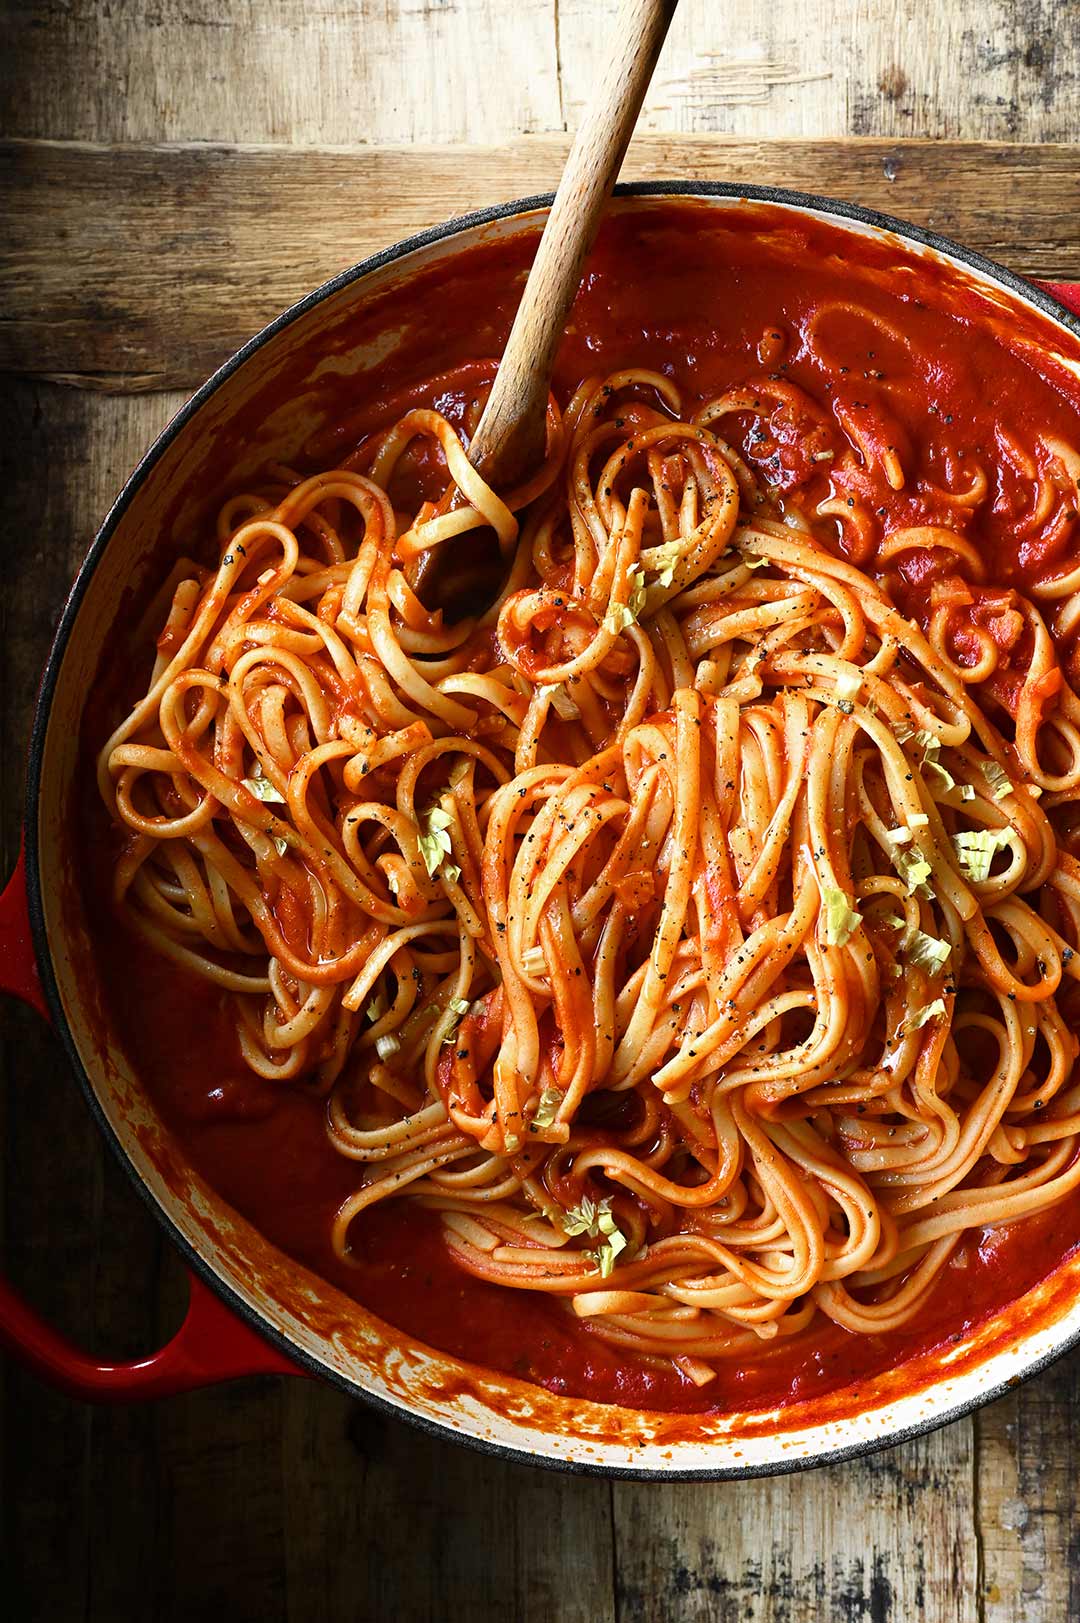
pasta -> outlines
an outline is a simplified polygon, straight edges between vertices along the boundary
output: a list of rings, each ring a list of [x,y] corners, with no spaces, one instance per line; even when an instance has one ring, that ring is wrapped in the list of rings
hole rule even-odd
[[[633,1354],[670,1359],[697,1385],[737,1351],[807,1332],[824,1316],[856,1334],[884,1334],[912,1320],[966,1233],[1046,1209],[1080,1185],[1078,1048],[1060,1001],[1080,972],[1080,868],[1064,838],[1080,788],[1080,709],[1040,606],[987,583],[979,549],[946,522],[876,534],[867,470],[901,490],[905,457],[863,422],[836,426],[797,385],[777,376],[739,386],[688,413],[669,377],[640,368],[588,380],[549,419],[547,460],[529,485],[500,499],[469,465],[459,432],[433,409],[413,409],[363,449],[360,464],[305,478],[283,466],[220,511],[217,567],[181,563],[154,611],[165,621],[149,686],[100,752],[100,794],[124,833],[114,897],[153,952],[219,988],[247,1066],[270,1086],[324,1094],[329,1138],[357,1175],[331,1236],[341,1259],[370,1206],[388,1200],[435,1209],[459,1267],[499,1286],[555,1296],[595,1334]],[[453,625],[424,603],[418,569],[442,547],[473,548],[493,533],[508,569],[498,602]],[[829,465],[826,497],[779,489],[723,436],[766,397],[808,460]],[[1025,523],[1034,538],[1062,525],[1078,460],[1066,445],[1009,451],[1035,492]],[[889,571],[915,552],[949,560],[920,621],[900,611],[888,589]],[[403,514],[392,493],[416,444],[439,447],[447,495]],[[1069,574],[1038,595],[1049,613],[1071,613]],[[969,469],[956,510],[985,494],[986,471]]]

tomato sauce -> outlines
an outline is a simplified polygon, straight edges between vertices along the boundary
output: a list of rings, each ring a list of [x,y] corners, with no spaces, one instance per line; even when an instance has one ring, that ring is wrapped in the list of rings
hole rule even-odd
[[[1032,348],[1047,335],[1037,318],[995,307],[973,287],[894,243],[862,240],[761,207],[722,224],[690,204],[618,214],[606,224],[589,264],[557,364],[555,388],[564,401],[582,377],[643,365],[673,378],[684,392],[684,412],[743,383],[756,403],[726,421],[723,432],[774,489],[869,506],[882,536],[906,526],[948,523],[976,546],[1002,602],[993,605],[994,637],[1011,635],[1003,588],[1028,586],[1078,556],[1075,501],[1061,480],[1053,523],[1033,528],[1019,447],[1045,469],[1048,437],[1080,449],[1080,382],[1064,363]],[[332,1150],[325,1131],[325,1104],[298,1084],[265,1083],[246,1070],[218,994],[170,964],[157,961],[109,911],[106,871],[85,877],[105,1010],[163,1117],[206,1180],[273,1243],[392,1323],[437,1348],[565,1394],[664,1412],[735,1411],[819,1398],[956,1339],[1047,1275],[1080,1243],[1080,1197],[1014,1226],[968,1239],[912,1325],[886,1336],[857,1337],[819,1318],[806,1335],[721,1366],[716,1381],[699,1390],[675,1369],[610,1349],[552,1298],[493,1287],[460,1272],[442,1246],[437,1217],[402,1201],[379,1204],[354,1223],[355,1268],[336,1259],[329,1241],[332,1213],[357,1184],[360,1168]],[[344,351],[408,321],[401,347],[357,381],[327,369],[322,386],[335,427],[297,451],[304,471],[345,462],[369,434],[415,404],[433,405],[458,424],[478,386],[489,380],[512,319],[532,244],[486,245],[373,301],[334,330],[329,344]],[[87,794],[82,817],[103,828],[88,764],[132,695],[119,660],[108,667],[86,716]],[[903,607],[918,615],[953,564],[937,552],[908,554],[882,572]],[[829,455],[848,440],[865,452],[854,488],[834,489]],[[986,499],[959,519],[948,495],[968,489],[976,464],[990,480]],[[409,470],[419,492],[442,479],[438,457],[425,452]],[[906,471],[903,489],[892,489],[879,462],[892,447]],[[834,544],[851,555],[854,542],[841,521]],[[288,898],[281,898],[278,921],[289,934]],[[230,492],[223,459],[219,499]],[[146,652],[132,652],[139,680]]]

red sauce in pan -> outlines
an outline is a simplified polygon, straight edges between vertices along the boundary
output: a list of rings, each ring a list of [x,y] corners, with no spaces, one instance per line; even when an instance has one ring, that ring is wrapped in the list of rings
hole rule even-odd
[[[978,292],[901,248],[756,208],[721,226],[690,205],[616,215],[594,250],[558,364],[555,386],[563,399],[584,375],[643,365],[672,375],[692,403],[769,371],[758,354],[764,334],[779,329],[787,340],[778,376],[797,382],[819,403],[826,436],[850,426],[901,448],[905,465],[942,489],[964,489],[974,460],[993,472],[993,493],[966,534],[978,546],[993,584],[1022,586],[1061,566],[1077,543],[1066,513],[1058,544],[1040,553],[1023,538],[1023,495],[1001,449],[1002,432],[1026,448],[1048,433],[1080,449],[1080,382],[1052,357],[1034,361],[1028,346],[1046,335],[1037,318],[996,310]],[[332,1214],[357,1181],[358,1169],[331,1149],[324,1130],[325,1105],[295,1086],[264,1083],[246,1071],[215,992],[152,956],[110,915],[100,871],[86,880],[105,1008],[161,1113],[207,1181],[272,1242],[400,1328],[451,1354],[534,1381],[554,1392],[673,1412],[742,1410],[820,1397],[956,1338],[1047,1275],[1080,1241],[1080,1199],[963,1245],[913,1325],[887,1337],[857,1337],[819,1318],[806,1336],[721,1367],[717,1381],[699,1390],[672,1368],[616,1353],[550,1298],[498,1289],[459,1272],[442,1248],[437,1217],[405,1204],[379,1204],[354,1225],[355,1269],[334,1258],[329,1239]],[[303,470],[343,462],[367,434],[415,403],[434,404],[454,421],[491,365],[454,369],[499,354],[519,295],[528,249],[520,243],[483,246],[375,301],[339,324],[329,342],[344,353],[407,321],[406,339],[391,358],[357,379],[329,372],[320,383],[337,427],[296,454]],[[765,404],[740,418],[741,449],[779,486],[828,490],[828,473],[800,463],[800,440],[788,444]],[[88,764],[130,695],[116,666],[107,670],[86,718],[87,816],[101,826]],[[949,517],[909,483],[900,492],[875,487],[872,496],[883,532]],[[902,606],[918,614],[942,555],[909,554],[887,577]],[[228,465],[246,424],[238,421],[220,448],[220,499],[229,492]],[[417,486],[439,478],[439,468],[416,463]],[[249,407],[251,425],[275,403],[265,398]],[[141,693],[146,654],[133,652]],[[804,338],[816,320],[814,349]]]

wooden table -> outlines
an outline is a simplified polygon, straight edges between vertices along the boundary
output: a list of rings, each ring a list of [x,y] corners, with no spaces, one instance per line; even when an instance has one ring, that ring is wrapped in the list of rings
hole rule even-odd
[[[2,30],[3,174],[11,227],[0,334],[6,547],[0,700],[5,871],[17,850],[22,761],[36,679],[64,591],[106,505],[142,448],[209,368],[288,300],[362,253],[456,210],[553,185],[614,0],[73,0],[15,0]],[[766,1483],[656,1487],[554,1477],[435,1443],[311,1382],[251,1382],[134,1410],[91,1410],[48,1393],[12,1365],[4,1373],[2,1502],[7,1548],[0,1607],[12,1620],[371,1619],[718,1620],[1045,1623],[1080,1617],[1080,1359],[1076,1355],[974,1418],[869,1460]],[[858,199],[941,227],[1026,272],[1080,276],[1080,147],[1042,145],[1080,140],[1080,4],[957,0],[798,0],[768,8],[747,0],[683,0],[629,163],[630,173],[776,180]],[[113,1357],[151,1349],[183,1311],[177,1261],[103,1149],[51,1040],[21,1011],[7,1011],[2,1163],[6,1265],[32,1300],[68,1332]]]

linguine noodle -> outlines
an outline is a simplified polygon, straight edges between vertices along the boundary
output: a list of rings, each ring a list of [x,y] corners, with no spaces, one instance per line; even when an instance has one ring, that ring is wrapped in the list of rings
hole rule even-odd
[[[303,479],[283,466],[220,511],[217,568],[178,565],[153,612],[164,625],[148,689],[100,752],[99,789],[126,838],[115,869],[115,899],[150,948],[221,990],[246,1064],[268,1085],[323,1093],[331,1143],[356,1165],[356,1188],[334,1220],[333,1248],[347,1260],[352,1230],[375,1201],[418,1202],[441,1213],[445,1243],[463,1269],[505,1288],[555,1294],[598,1334],[627,1350],[674,1359],[699,1384],[734,1350],[803,1331],[821,1314],[859,1334],[887,1333],[912,1319],[966,1233],[1045,1209],[1080,1184],[1078,1050],[1059,1001],[1080,970],[1080,869],[1063,836],[1080,789],[1080,709],[1039,606],[991,588],[961,522],[894,530],[879,546],[865,470],[902,487],[903,457],[862,427],[838,450],[835,424],[790,381],[739,386],[686,419],[670,379],[633,370],[582,385],[563,413],[551,404],[546,464],[529,485],[500,499],[470,466],[457,430],[434,410],[412,410],[345,468]],[[780,496],[723,438],[726,423],[767,396],[832,472],[829,497]],[[479,531],[494,532],[509,573],[494,607],[450,626],[422,604],[417,569],[438,547],[475,548]],[[1028,534],[1054,527],[1080,462],[1067,446],[1012,447],[1018,474],[1033,482]],[[885,571],[914,552],[937,552],[949,565],[916,621],[863,568],[875,554]],[[390,495],[416,443],[439,446],[449,481],[446,497],[402,513]],[[955,511],[981,500],[986,474],[969,466]],[[1048,612],[1076,586],[1068,574],[1037,591]]]

